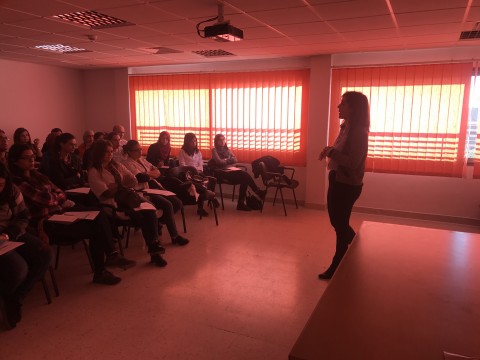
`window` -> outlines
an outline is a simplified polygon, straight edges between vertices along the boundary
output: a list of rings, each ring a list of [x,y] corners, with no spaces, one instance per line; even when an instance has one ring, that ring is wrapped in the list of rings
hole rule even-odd
[[[194,132],[199,142],[199,146],[205,158],[209,158],[215,134],[222,133],[226,136],[228,145],[241,162],[250,162],[259,157],[266,155],[276,156],[283,164],[304,166],[306,162],[306,144],[303,132],[306,127],[309,70],[292,70],[265,72],[136,76],[130,76],[130,101],[133,132],[143,147],[156,142],[160,131],[167,130],[171,135],[172,153],[177,154],[183,143],[184,133]]]
[[[345,91],[353,90],[363,92],[370,100],[371,125],[369,139],[369,151],[366,165],[367,171],[380,172],[461,177],[464,171],[468,115],[468,101],[472,68],[471,64],[446,64],[338,69],[333,70],[332,79],[331,114],[337,114],[336,107]],[[339,119],[331,118],[329,137],[331,143],[338,133]]]

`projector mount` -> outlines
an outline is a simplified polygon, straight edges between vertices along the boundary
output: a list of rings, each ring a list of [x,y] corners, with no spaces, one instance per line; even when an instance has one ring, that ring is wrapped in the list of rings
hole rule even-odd
[[[224,21],[224,7],[223,3],[218,3],[218,14],[216,17],[202,21],[196,25],[197,33],[200,37],[205,38],[210,38],[217,41],[222,42],[228,42],[239,41],[243,39],[243,31],[231,25],[230,25],[229,21]],[[200,25],[204,23],[213,21],[218,20],[215,24],[210,26],[206,26],[204,29],[200,29]]]

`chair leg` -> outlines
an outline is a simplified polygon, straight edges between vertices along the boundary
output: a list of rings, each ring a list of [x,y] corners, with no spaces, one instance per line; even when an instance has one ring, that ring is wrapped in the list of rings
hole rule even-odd
[[[60,252],[60,245],[57,245],[56,257],[55,262],[55,270],[58,269],[59,260]]]
[[[91,267],[93,273],[95,271],[93,263],[89,249],[88,245],[85,239],[82,240],[89,262],[89,263]]]
[[[221,200],[222,208],[223,211],[224,209],[224,202],[223,195],[222,186],[220,182],[218,183],[219,187]]]
[[[52,302],[51,296],[49,291],[45,277],[45,275],[41,280],[42,284],[45,294],[47,301],[48,304],[51,304]]]
[[[277,186],[276,190],[272,206],[274,206],[276,201],[277,196],[279,189]]]
[[[262,200],[262,203],[261,208],[260,210],[262,214],[263,212],[263,210],[266,197],[268,190],[268,185],[265,190],[265,195]]]
[[[54,273],[54,270],[51,265],[49,268],[49,271],[52,283],[56,297],[60,296],[59,295],[59,291],[58,287]]]
[[[281,197],[284,210],[285,216],[287,216],[287,213],[285,204],[283,194],[282,188],[279,188]]]
[[[119,251],[122,257],[123,255],[124,257],[124,254],[122,242],[121,240],[123,239],[119,238],[116,240],[118,241],[118,245]]]
[[[293,187],[292,190],[295,202],[296,208],[297,210],[298,208],[297,200],[296,197],[295,190]]]
[[[216,226],[218,226],[219,222],[218,224],[218,220],[216,208],[214,205],[212,207],[214,212],[215,222],[216,222]]]
[[[235,197],[235,195],[236,185],[233,185],[232,199],[232,203],[234,201]]]
[[[182,205],[181,212],[183,224],[184,233],[187,233],[186,223],[185,214],[183,206]]]
[[[126,241],[125,248],[128,248],[130,235],[130,230],[131,230],[130,226],[123,227],[126,229]]]

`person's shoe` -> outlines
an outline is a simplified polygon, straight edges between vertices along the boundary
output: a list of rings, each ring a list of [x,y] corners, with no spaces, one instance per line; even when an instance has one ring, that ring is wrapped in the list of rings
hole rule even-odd
[[[172,239],[172,243],[175,245],[184,246],[188,244],[189,242],[189,240],[179,235],[174,239]]]
[[[262,190],[258,189],[255,193],[260,199],[261,200],[263,201],[265,198],[267,191],[268,190]]]
[[[93,283],[108,285],[113,285],[118,284],[121,280],[122,279],[114,275],[110,272],[106,270],[105,270],[100,273],[95,273],[93,279]]]
[[[159,267],[165,267],[167,264],[167,262],[163,259],[159,253],[155,253],[157,254],[151,254],[151,263]]]
[[[198,208],[197,211],[197,215],[199,215],[201,217],[208,217],[209,215],[209,213],[202,208]]]
[[[5,322],[6,330],[10,330],[16,327],[16,325],[21,319],[21,304],[16,301],[12,301],[0,295],[0,313]]]
[[[127,269],[135,266],[136,265],[136,261],[132,260],[130,260],[124,257],[117,253],[113,253],[115,254],[107,255],[105,262],[105,266],[110,267],[117,267],[122,268],[126,270]]]
[[[322,280],[330,280],[332,277],[334,273],[334,271],[329,271],[331,270],[327,269],[328,270],[318,275],[318,278]]]
[[[160,243],[155,243],[150,247],[149,248],[149,253],[152,254],[164,254],[165,252],[165,248],[160,245]]]
[[[243,203],[238,203],[236,209],[242,211],[251,211],[252,209],[245,204]]]

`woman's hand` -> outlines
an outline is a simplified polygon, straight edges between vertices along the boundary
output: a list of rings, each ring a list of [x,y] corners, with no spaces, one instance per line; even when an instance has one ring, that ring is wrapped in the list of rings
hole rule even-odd
[[[321,160],[325,159],[325,158],[330,156],[331,153],[334,148],[331,146],[326,146],[322,151],[319,156],[319,160]]]
[[[10,239],[8,235],[4,233],[3,233],[1,234],[0,235],[0,240],[9,241]]]

